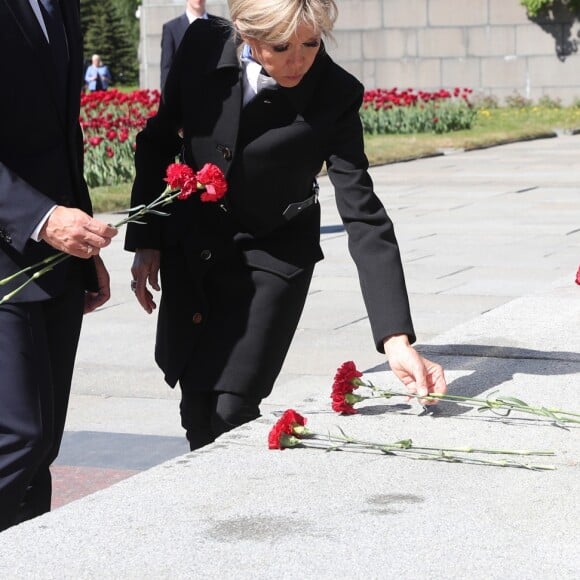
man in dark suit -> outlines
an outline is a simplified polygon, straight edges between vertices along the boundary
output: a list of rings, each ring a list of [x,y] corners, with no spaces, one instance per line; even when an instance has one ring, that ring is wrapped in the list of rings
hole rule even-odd
[[[163,89],[174,56],[189,25],[198,18],[209,19],[216,18],[212,15],[208,15],[206,11],[206,0],[187,0],[185,12],[180,16],[169,21],[164,24],[162,29],[161,50],[161,76],[160,87]]]
[[[0,280],[61,251],[71,256],[0,305],[0,530],[50,510],[51,494],[50,465],[57,456],[64,428],[74,362],[83,314],[103,304],[109,298],[109,276],[98,253],[116,233],[116,229],[92,218],[91,202],[83,175],[83,142],[78,121],[82,80],[82,45],[78,1],[38,0],[0,0],[0,52],[11,57],[0,60],[0,76],[5,82],[0,99]],[[0,286],[4,297],[28,278],[22,276],[14,282]]]

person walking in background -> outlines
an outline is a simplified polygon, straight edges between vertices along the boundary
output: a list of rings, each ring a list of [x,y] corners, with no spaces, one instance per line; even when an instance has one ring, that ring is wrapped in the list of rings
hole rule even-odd
[[[10,80],[10,90],[0,90],[0,279],[4,279],[60,251],[72,255],[45,275],[33,281],[11,299],[0,305],[0,531],[50,510],[52,490],[50,467],[58,453],[64,429],[74,363],[83,314],[93,310],[109,299],[109,275],[98,253],[117,232],[114,228],[93,218],[90,197],[83,176],[83,148],[79,117],[82,70],[82,43],[78,1],[36,0],[0,0],[0,50],[11,57],[0,60],[0,77]],[[24,281],[19,279],[1,287],[5,297]],[[43,86],[42,98],[38,98],[39,83]]]
[[[92,57],[91,64],[87,68],[85,74],[85,82],[89,92],[102,91],[106,91],[112,81],[112,77],[108,67],[102,63],[101,56],[95,53]]]
[[[162,290],[154,355],[170,386],[181,385],[181,418],[191,450],[207,445],[228,430],[259,417],[261,400],[269,395],[286,357],[303,309],[316,262],[323,258],[320,242],[320,214],[315,181],[324,163],[335,189],[336,203],[349,239],[349,249],[356,264],[376,349],[386,354],[391,369],[412,394],[445,393],[446,384],[442,367],[424,358],[411,346],[415,338],[400,254],[392,223],[375,193],[369,173],[359,112],[364,92],[362,84],[333,61],[326,52],[322,38],[330,35],[338,12],[334,0],[228,0],[232,24],[224,20],[198,20],[188,28],[167,79],[159,110],[138,136],[135,158],[136,172],[130,205],[148,204],[164,190],[166,170],[178,154],[196,172],[209,162],[218,166],[227,177],[228,191],[220,203],[208,203],[194,195],[168,208],[169,216],[153,216],[144,224],[128,224],[124,248],[135,253],[131,270],[136,298],[148,314],[157,307],[150,289]]]
[[[162,26],[161,51],[161,62],[160,67],[161,71],[160,84],[161,89],[163,89],[174,56],[189,25],[195,20],[199,18],[206,19],[212,19],[217,17],[206,13],[206,0],[187,0],[185,11],[182,15],[167,22]]]

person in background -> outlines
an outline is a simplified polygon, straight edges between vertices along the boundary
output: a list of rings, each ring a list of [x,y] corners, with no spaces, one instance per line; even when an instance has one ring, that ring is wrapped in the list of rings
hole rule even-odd
[[[90,197],[83,175],[83,145],[79,117],[82,70],[82,44],[78,1],[19,0],[0,2],[0,50],[11,57],[0,60],[0,77],[11,79],[11,89],[0,91],[0,275],[2,280],[59,252],[65,252],[71,256],[0,305],[0,531],[50,510],[52,491],[50,467],[58,454],[64,429],[74,363],[83,316],[109,299],[109,275],[98,253],[117,232],[114,228],[93,218]],[[0,287],[0,296],[6,297],[29,277],[30,273]],[[39,82],[43,85],[42,98],[38,98]]]
[[[213,19],[217,17],[206,13],[206,0],[187,0],[186,4],[185,11],[182,15],[167,22],[162,26],[161,49],[160,74],[160,87],[163,89],[172,62],[175,54],[189,25],[195,20],[199,18],[206,19]]]
[[[135,159],[136,173],[130,205],[148,204],[164,191],[166,169],[178,156],[196,172],[208,163],[217,165],[227,177],[228,189],[220,203],[204,202],[198,194],[169,206],[169,216],[151,216],[145,224],[128,224],[124,248],[135,253],[131,270],[136,298],[147,314],[157,308],[151,290],[162,290],[154,355],[170,386],[181,385],[181,419],[191,450],[207,445],[228,430],[259,417],[261,400],[269,395],[289,349],[304,306],[316,262],[323,258],[320,242],[320,217],[316,179],[324,164],[334,188],[337,207],[348,236],[350,252],[356,264],[376,350],[385,353],[391,370],[414,395],[446,392],[443,367],[422,357],[412,346],[415,337],[400,254],[392,222],[374,191],[368,167],[359,112],[364,92],[362,84],[334,62],[327,53],[322,38],[330,36],[337,14],[335,0],[229,0],[231,22],[200,20],[188,28],[167,79],[159,110],[138,136]]]
[[[94,54],[91,60],[91,65],[88,66],[85,73],[85,82],[89,92],[102,91],[106,91],[109,87],[112,81],[112,77],[108,67],[102,63],[100,55]]]

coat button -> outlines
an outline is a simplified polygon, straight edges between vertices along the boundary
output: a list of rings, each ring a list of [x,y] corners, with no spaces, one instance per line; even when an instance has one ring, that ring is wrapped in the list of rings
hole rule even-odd
[[[207,261],[211,259],[212,255],[211,251],[207,249],[203,249],[200,254],[200,258],[205,261]]]
[[[224,159],[229,162],[232,158],[232,152],[230,148],[226,146],[222,145],[218,145],[217,148],[222,154]]]
[[[198,312],[197,312],[193,315],[192,320],[193,324],[199,324],[202,322],[203,318],[202,314]]]

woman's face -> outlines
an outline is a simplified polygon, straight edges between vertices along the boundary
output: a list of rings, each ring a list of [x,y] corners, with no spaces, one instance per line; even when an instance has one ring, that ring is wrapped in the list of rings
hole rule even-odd
[[[267,73],[282,87],[290,88],[298,85],[313,63],[318,52],[321,40],[321,34],[305,24],[301,24],[297,29],[296,34],[286,43],[277,45],[251,39],[246,42],[251,46],[253,58],[260,63]]]

